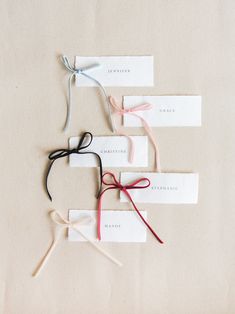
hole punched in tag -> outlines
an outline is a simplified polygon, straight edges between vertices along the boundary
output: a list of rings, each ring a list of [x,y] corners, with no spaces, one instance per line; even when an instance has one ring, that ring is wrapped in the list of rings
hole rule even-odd
[[[61,158],[67,157],[72,154],[91,154],[95,156],[97,158],[99,167],[99,181],[100,181],[97,195],[97,199],[99,197],[102,187],[102,181],[103,169],[102,162],[101,158],[98,153],[90,151],[83,151],[90,146],[93,140],[93,135],[89,132],[84,132],[79,140],[77,147],[72,149],[57,149],[51,152],[48,157],[49,159],[49,165],[46,173],[45,180],[45,189],[48,196],[52,202],[52,198],[48,185],[49,176],[53,165],[54,165],[55,161]]]

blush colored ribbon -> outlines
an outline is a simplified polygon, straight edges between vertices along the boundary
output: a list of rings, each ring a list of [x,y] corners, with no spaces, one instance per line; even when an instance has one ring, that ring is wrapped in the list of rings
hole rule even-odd
[[[110,95],[109,100],[111,105],[114,110],[115,113],[120,115],[122,116],[126,114],[129,114],[136,117],[141,120],[143,126],[154,148],[155,154],[154,162],[155,164],[155,168],[157,172],[161,172],[160,157],[158,147],[155,139],[152,130],[146,120],[137,114],[137,112],[149,110],[152,108],[152,105],[147,103],[135,106],[131,108],[127,109],[123,108],[117,104],[116,100],[111,96]],[[132,150],[131,154],[133,157],[134,153],[134,146],[132,142],[131,148],[132,146]],[[129,135],[128,138],[130,138]]]
[[[119,190],[125,194],[133,206],[133,207],[143,222],[154,236],[160,243],[164,243],[163,242],[156,233],[153,229],[144,218],[141,214],[141,213],[136,206],[131,196],[128,191],[128,190],[135,189],[144,189],[149,187],[150,186],[150,182],[148,178],[141,178],[127,185],[123,185],[116,179],[114,174],[109,172],[108,172],[103,175],[102,179],[102,183],[108,187],[101,192],[98,201],[98,208],[97,229],[97,235],[99,240],[101,240],[101,213],[102,203],[103,197],[106,191],[111,190]],[[110,178],[110,182],[105,181],[105,177],[109,177]],[[142,185],[138,185],[141,184],[142,182]]]
[[[112,132],[113,130],[114,132],[114,127],[111,112],[109,100],[109,98],[105,90],[105,89],[101,83],[93,77],[87,74],[86,72],[101,66],[101,65],[96,63],[86,67],[82,68],[78,68],[72,67],[67,57],[66,56],[62,56],[62,62],[68,71],[71,73],[68,80],[68,94],[67,115],[65,124],[64,129],[65,132],[68,128],[70,123],[71,117],[72,96],[71,85],[72,87],[72,82],[73,78],[77,75],[81,75],[87,78],[95,83],[101,90],[105,98],[106,103],[107,103],[109,119]]]
[[[85,215],[75,221],[69,221],[62,217],[60,213],[54,210],[50,212],[50,217],[52,221],[55,225],[54,233],[52,242],[49,248],[32,275],[35,277],[39,275],[42,270],[47,263],[60,238],[62,233],[65,229],[70,228],[81,235],[84,239],[90,243],[94,248],[118,266],[122,266],[122,263],[112,256],[95,243],[80,230],[81,225],[82,226],[88,226],[95,223],[92,217],[88,215]]]
[[[97,159],[99,164],[100,170],[100,183],[99,190],[97,196],[98,197],[100,193],[102,185],[102,176],[103,172],[102,163],[101,157],[96,152],[86,151],[82,151],[87,148],[91,145],[91,144],[93,140],[93,135],[89,132],[84,132],[81,137],[76,148],[70,149],[58,149],[50,153],[48,157],[50,161],[50,162],[46,175],[45,186],[47,194],[50,200],[52,201],[52,199],[48,186],[48,180],[51,169],[55,161],[60,158],[66,157],[72,154],[93,154]],[[88,142],[86,143],[87,138],[89,138]]]

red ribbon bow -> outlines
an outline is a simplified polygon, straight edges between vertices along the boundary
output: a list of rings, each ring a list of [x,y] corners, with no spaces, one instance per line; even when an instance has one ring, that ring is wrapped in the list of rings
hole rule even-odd
[[[150,180],[147,178],[141,178],[128,185],[123,185],[118,181],[113,173],[107,172],[102,177],[102,183],[108,187],[101,192],[98,201],[98,212],[97,225],[97,229],[98,239],[101,240],[101,208],[103,196],[106,191],[111,190],[118,189],[126,195],[132,204],[135,210],[141,219],[151,232],[157,240],[161,243],[163,243],[163,242],[141,214],[141,213],[138,209],[133,201],[131,196],[128,191],[128,190],[133,189],[141,189],[148,188],[150,185]],[[109,176],[111,180],[110,182],[105,181],[105,177],[106,177]],[[146,184],[140,185],[138,184],[141,183],[145,183],[143,182],[147,182]]]

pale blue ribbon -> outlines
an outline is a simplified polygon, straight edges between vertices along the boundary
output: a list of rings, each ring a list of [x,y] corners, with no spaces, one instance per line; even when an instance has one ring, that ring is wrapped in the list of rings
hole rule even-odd
[[[82,75],[86,77],[95,83],[101,90],[105,98],[107,105],[109,118],[111,129],[114,132],[115,127],[113,122],[111,110],[110,105],[109,98],[104,88],[100,82],[91,76],[86,73],[86,71],[99,67],[102,65],[96,63],[86,67],[82,68],[78,68],[72,67],[67,57],[68,56],[62,56],[62,61],[68,71],[72,72],[71,73],[68,80],[68,93],[67,114],[64,129],[65,132],[68,128],[70,123],[71,117],[72,96],[71,87],[73,78],[77,75]]]

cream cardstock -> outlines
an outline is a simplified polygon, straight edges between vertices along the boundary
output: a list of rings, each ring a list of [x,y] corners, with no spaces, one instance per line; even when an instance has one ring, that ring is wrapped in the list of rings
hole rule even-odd
[[[128,190],[128,191],[135,202],[144,203],[174,204],[196,204],[198,200],[198,193],[199,175],[196,173],[165,173],[143,172],[122,172],[121,175],[121,182],[123,185],[128,184],[135,180],[143,177],[147,177],[151,183],[150,187],[143,189],[138,189]],[[128,200],[124,193],[120,193],[121,202],[128,202]]]
[[[76,56],[75,61],[75,68],[85,68],[95,64],[100,64],[100,66],[96,68],[92,69],[86,71],[86,73],[94,78],[100,82],[104,86],[154,86],[153,63],[153,56],[108,56],[98,57],[96,56],[92,57]],[[87,87],[96,86],[95,82],[87,78],[82,75],[76,75],[76,84],[78,87],[85,86]]]
[[[146,227],[145,225],[138,216],[136,212],[129,210],[131,211],[103,210],[101,214],[101,228],[102,242],[146,242]],[[72,221],[78,219],[84,215],[90,215],[96,222],[97,214],[97,210],[69,210],[69,220]],[[79,229],[88,237],[93,240],[97,240],[97,226],[95,222],[93,225],[85,226],[79,226]],[[68,236],[69,241],[85,241],[83,237],[69,227]],[[141,211],[142,216],[146,219],[147,217],[147,211]]]
[[[129,160],[130,142],[128,138],[124,136],[97,136],[99,137],[94,137],[92,142],[89,147],[81,151],[89,151],[98,153],[102,159],[102,163],[104,167],[148,167],[148,138],[145,136],[131,136],[134,144],[135,150],[133,161],[131,164]],[[91,154],[71,154],[69,157],[69,163],[71,167],[95,167],[98,165],[97,160],[95,156]],[[79,137],[71,137],[69,140],[69,145],[70,149],[75,148],[78,144]]]
[[[152,105],[152,108],[149,110],[135,112],[140,116],[145,119],[150,126],[155,127],[166,127],[201,126],[201,96],[123,96],[123,105],[125,109],[129,109],[135,106],[142,105],[140,104],[148,103]],[[138,127],[142,126],[140,119],[129,114],[125,114],[123,119],[123,123],[125,127]]]

